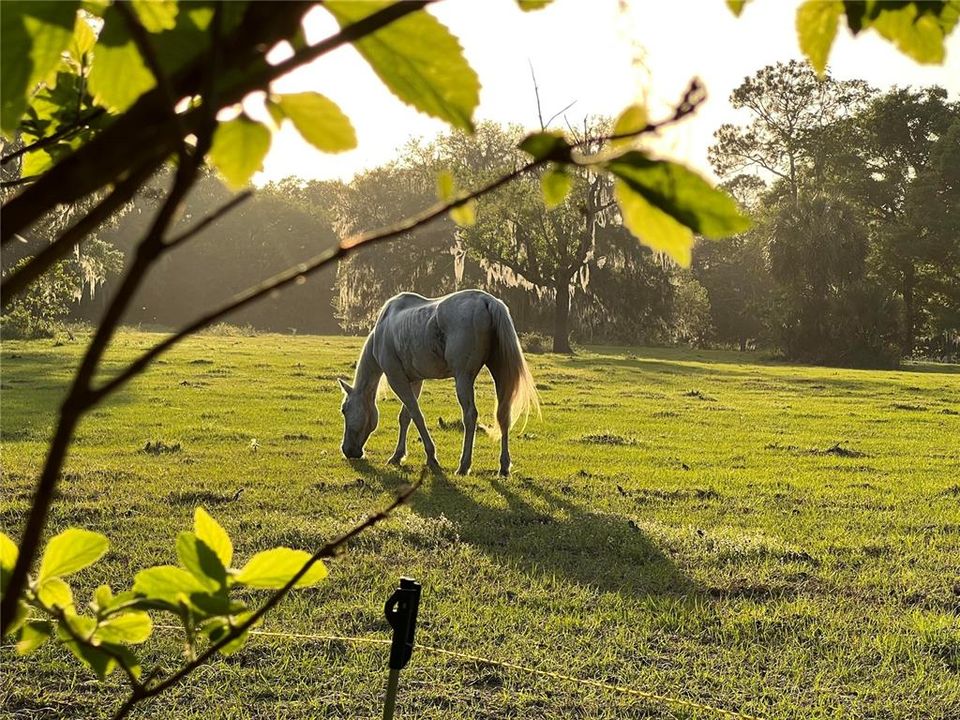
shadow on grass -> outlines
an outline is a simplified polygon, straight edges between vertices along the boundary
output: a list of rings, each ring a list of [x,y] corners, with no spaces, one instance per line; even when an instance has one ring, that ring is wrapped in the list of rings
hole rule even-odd
[[[590,511],[528,478],[518,477],[501,478],[490,472],[481,472],[470,481],[438,472],[429,478],[409,502],[412,510],[423,517],[432,518],[443,516],[456,524],[461,541],[480,549],[499,561],[515,564],[529,573],[564,576],[571,581],[604,591],[640,596],[649,595],[689,596],[697,593],[697,588],[639,528],[621,517]],[[402,471],[377,467],[366,461],[353,461],[352,466],[393,493],[411,478]],[[483,492],[482,483],[488,482],[495,496]]]

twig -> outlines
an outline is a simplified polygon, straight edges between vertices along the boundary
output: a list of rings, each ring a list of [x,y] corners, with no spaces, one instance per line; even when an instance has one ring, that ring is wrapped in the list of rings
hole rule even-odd
[[[316,551],[296,573],[244,622],[231,628],[225,636],[210,646],[202,653],[171,676],[157,684],[134,692],[115,713],[113,720],[121,720],[141,701],[161,693],[178,683],[200,666],[204,664],[225,646],[246,632],[274,607],[295,587],[297,583],[318,561],[335,556],[341,547],[366,530],[387,518],[410,498],[422,484],[426,473],[426,468],[417,481],[397,496],[390,505],[371,515],[363,521]]]
[[[85,116],[77,119],[76,122],[59,130],[51,135],[41,138],[32,143],[11,152],[0,159],[0,165],[4,165],[31,151],[42,149],[61,140],[65,139],[84,129],[89,122],[104,114],[103,108],[97,108]]]

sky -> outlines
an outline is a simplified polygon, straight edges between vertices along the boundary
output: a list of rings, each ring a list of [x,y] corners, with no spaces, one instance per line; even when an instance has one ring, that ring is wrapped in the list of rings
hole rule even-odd
[[[728,95],[748,76],[767,64],[801,58],[794,25],[797,3],[786,0],[753,0],[737,19],[720,0],[557,0],[541,12],[522,13],[512,0],[444,0],[429,10],[457,36],[482,85],[475,120],[491,120],[539,129],[531,68],[535,73],[545,119],[574,102],[551,127],[561,130],[566,122],[578,127],[588,115],[614,116],[631,103],[645,100],[651,119],[666,118],[693,76],[702,79],[709,97],[697,114],[664,134],[654,145],[658,155],[681,161],[712,177],[706,154],[715,130],[724,122],[745,122],[747,116],[729,106]],[[288,122],[276,135],[262,171],[254,179],[258,185],[292,176],[306,179],[345,178],[393,159],[412,137],[433,137],[449,130],[445,124],[419,113],[392,96],[353,48],[347,45],[277,80],[271,88],[275,93],[317,91],[331,98],[349,115],[357,131],[358,148],[338,155],[321,154],[302,140]],[[871,31],[852,38],[843,21],[830,57],[830,72],[838,79],[863,79],[877,87],[942,85],[954,99],[960,96],[960,31],[949,39],[943,66],[920,66]],[[306,36],[311,44],[336,32],[337,24],[318,6],[305,19]],[[264,117],[255,97],[245,104],[251,115]],[[281,59],[289,48],[276,48],[272,56]]]

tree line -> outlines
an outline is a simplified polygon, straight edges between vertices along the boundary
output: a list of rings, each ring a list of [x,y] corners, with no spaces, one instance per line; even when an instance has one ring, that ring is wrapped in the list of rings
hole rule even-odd
[[[806,64],[792,62],[763,68],[736,88],[729,101],[749,119],[719,128],[709,158],[724,185],[755,221],[750,230],[720,242],[697,239],[688,269],[636,241],[625,227],[614,178],[585,168],[544,167],[489,195],[460,225],[448,217],[412,232],[400,242],[356,254],[279,298],[268,298],[235,314],[230,321],[272,332],[366,333],[385,299],[402,290],[434,295],[480,286],[506,299],[521,331],[550,334],[554,352],[569,352],[572,343],[688,344],[772,349],[793,360],[888,367],[904,357],[956,355],[960,323],[960,106],[941,88],[875,90],[864,83],[817,76]],[[396,159],[344,182],[287,180],[270,184],[183,249],[164,257],[133,301],[125,322],[166,328],[188,321],[198,308],[223,300],[273,270],[278,271],[335,244],[338,238],[365,229],[387,226],[426,207],[455,186],[474,187],[522,164],[521,128],[485,123],[470,137],[455,132],[429,141],[411,141]],[[38,290],[33,295],[47,299],[63,295],[73,318],[96,321],[119,263],[143,231],[167,179],[162,172],[116,221],[51,277],[61,294]],[[232,196],[215,174],[200,178],[180,222],[185,226]],[[597,118],[578,130],[580,141],[609,130],[611,123]],[[37,298],[21,302],[37,318]],[[17,262],[16,253],[5,253],[4,267]]]

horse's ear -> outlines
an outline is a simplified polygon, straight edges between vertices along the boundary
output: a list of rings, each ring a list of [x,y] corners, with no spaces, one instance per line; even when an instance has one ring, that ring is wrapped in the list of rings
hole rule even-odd
[[[346,394],[350,394],[353,389],[347,381],[342,378],[338,377],[338,381],[342,390]]]

